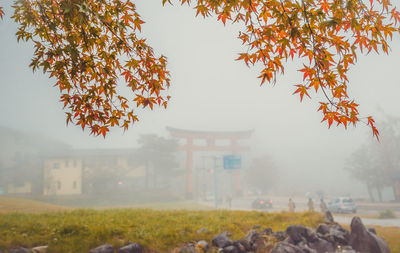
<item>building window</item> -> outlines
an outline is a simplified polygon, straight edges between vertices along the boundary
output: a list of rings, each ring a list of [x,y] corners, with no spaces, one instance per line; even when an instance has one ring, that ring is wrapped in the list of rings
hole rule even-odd
[[[73,189],[76,189],[77,187],[77,182],[75,181],[73,181]]]
[[[61,182],[59,181],[57,181],[57,189],[60,190],[61,188]]]
[[[73,160],[73,167],[76,168],[77,166],[77,160]]]
[[[69,160],[66,160],[65,163],[65,167],[68,168],[69,166]]]
[[[56,163],[53,164],[53,168],[56,169],[60,167],[60,164],[56,162]]]

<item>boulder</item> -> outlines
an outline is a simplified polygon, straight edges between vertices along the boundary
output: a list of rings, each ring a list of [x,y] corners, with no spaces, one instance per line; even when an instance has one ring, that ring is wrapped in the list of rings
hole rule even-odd
[[[326,211],[325,214],[325,223],[330,224],[336,223],[335,222],[331,212],[330,211]]]
[[[292,225],[287,228],[286,232],[289,237],[286,241],[287,243],[295,245],[304,252],[309,253],[318,253],[335,252],[335,244],[318,235],[313,229],[299,225]],[[322,227],[323,230],[329,230],[328,228]]]
[[[350,227],[351,227],[351,231],[349,240],[349,244],[356,252],[371,253],[390,253],[390,250],[387,244],[384,240],[368,230],[364,225],[359,217],[353,217]]]
[[[254,247],[258,240],[262,239],[258,233],[258,232],[254,230],[250,230],[245,237],[245,238],[242,239],[234,242],[234,244],[240,248],[240,249],[244,248],[247,251],[254,251]]]
[[[261,233],[265,235],[271,235],[273,232],[271,228],[268,227],[264,229]]]
[[[31,251],[34,253],[47,253],[48,251],[48,247],[47,245],[45,246],[40,246],[32,248]]]
[[[323,236],[325,239],[336,245],[340,245],[345,246],[343,245],[348,245],[349,241],[350,233],[349,231],[343,228],[338,224],[333,224],[328,226],[328,233],[325,233]]]
[[[103,244],[105,245],[102,245],[93,249],[89,250],[89,253],[114,253],[114,249],[112,245],[108,244]]]
[[[307,241],[306,238],[307,232],[307,228],[301,225],[292,225],[288,227],[287,226],[286,233],[289,237],[288,242],[295,245],[299,244],[302,241]]]
[[[306,253],[319,253],[314,249],[309,247],[309,245],[307,244],[308,243],[303,241],[301,242],[297,245],[296,246],[298,247]],[[322,252],[325,253],[327,252]]]
[[[246,251],[243,251],[234,245],[230,245],[228,246],[223,248],[220,252],[223,253],[246,253]]]
[[[253,245],[248,241],[244,239],[239,240],[235,241],[233,243],[234,247],[235,246],[242,250],[249,251],[253,251]]]
[[[324,235],[329,233],[330,229],[331,228],[327,225],[325,224],[321,224],[317,227],[316,232],[321,234]]]
[[[376,235],[377,234],[375,228],[371,227],[367,229],[369,230],[368,231]]]
[[[336,250],[334,244],[322,238],[319,238],[318,240],[309,243],[309,247],[319,253],[328,253],[335,252]]]
[[[210,248],[208,243],[206,241],[202,240],[198,241],[196,244],[196,248],[198,252],[207,252],[209,249]]]
[[[299,247],[295,245],[290,244],[286,242],[281,242],[276,245],[276,247],[270,252],[273,253],[306,253],[304,250]]]
[[[224,232],[220,234],[219,234],[212,239],[212,245],[213,245],[219,248],[224,248],[233,244],[233,241],[229,238],[228,233],[229,232]]]
[[[196,245],[193,243],[185,243],[182,247],[173,249],[172,252],[173,253],[198,253],[198,251],[196,251]]]
[[[277,232],[273,232],[270,234],[278,240],[278,241],[282,241],[286,239],[287,235],[285,231],[279,231]]]
[[[140,244],[136,243],[129,243],[129,244],[120,248],[117,252],[118,253],[142,253],[142,248]]]

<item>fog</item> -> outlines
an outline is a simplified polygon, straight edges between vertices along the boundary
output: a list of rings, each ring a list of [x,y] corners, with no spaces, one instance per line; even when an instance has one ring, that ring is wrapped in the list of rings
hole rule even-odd
[[[90,136],[88,131],[82,131],[80,127],[65,124],[65,116],[59,98],[58,89],[52,86],[55,81],[38,71],[34,73],[28,68],[33,50],[32,44],[23,42],[17,43],[15,35],[16,26],[11,20],[11,7],[4,2],[6,15],[0,23],[0,126],[60,141],[76,150],[85,149],[121,149],[139,147],[138,138],[144,134],[155,134],[169,138],[167,126],[184,129],[203,131],[235,131],[254,130],[247,144],[251,149],[246,154],[249,160],[267,155],[272,159],[277,169],[277,181],[269,194],[303,195],[307,192],[321,190],[331,195],[367,196],[366,187],[351,177],[344,169],[346,159],[361,145],[373,140],[370,129],[361,123],[356,127],[345,128],[332,126],[329,130],[326,122],[321,123],[322,115],[317,111],[319,96],[312,94],[312,99],[305,98],[301,103],[298,95],[292,95],[294,88],[302,79],[302,74],[297,71],[298,61],[286,63],[285,75],[279,76],[275,85],[266,84],[262,86],[257,78],[259,67],[249,68],[243,63],[233,60],[245,49],[237,38],[239,27],[228,24],[224,26],[213,18],[195,17],[195,11],[190,7],[176,5],[162,7],[161,1],[137,0],[137,9],[146,23],[142,26],[143,35],[158,54],[168,56],[168,67],[172,75],[169,93],[172,97],[167,109],[144,110],[139,113],[140,121],[125,132],[119,129],[112,129],[106,138]],[[357,64],[351,68],[349,93],[360,105],[360,113],[364,116],[373,115],[378,125],[388,116],[400,117],[400,78],[399,73],[400,37],[397,33],[390,44],[392,50],[389,55],[372,54],[360,57]],[[395,0],[394,4],[400,6],[400,0]]]

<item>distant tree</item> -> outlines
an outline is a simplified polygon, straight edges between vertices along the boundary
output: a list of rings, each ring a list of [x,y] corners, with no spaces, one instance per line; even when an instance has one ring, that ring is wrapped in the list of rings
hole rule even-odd
[[[381,143],[371,143],[373,152],[378,164],[382,167],[383,174],[386,178],[387,184],[392,187],[393,191],[396,201],[400,201],[400,146],[400,118],[387,117],[387,119],[379,125],[381,129]]]
[[[129,0],[15,0],[13,19],[19,24],[17,39],[34,42],[35,51],[30,65],[34,71],[39,68],[56,79],[55,85],[60,89],[61,99],[67,114],[67,121],[82,127],[89,127],[92,134],[105,136],[111,127],[119,126],[125,129],[138,120],[136,112],[137,107],[167,106],[169,96],[164,92],[170,85],[169,73],[166,67],[167,62],[164,56],[157,57],[145,39],[138,37],[144,22],[137,13],[135,4]],[[192,4],[198,15],[205,17],[214,16],[224,24],[228,21],[244,25],[239,37],[247,49],[237,57],[248,65],[261,64],[262,68],[260,75],[261,82],[275,82],[277,74],[285,72],[283,62],[295,58],[303,59],[303,66],[300,70],[303,74],[303,81],[296,85],[295,93],[299,94],[301,100],[313,90],[322,94],[325,99],[321,102],[318,110],[323,113],[323,121],[328,121],[329,128],[334,122],[345,127],[363,121],[372,128],[373,135],[377,136],[378,132],[371,117],[361,118],[358,111],[358,105],[347,93],[349,84],[348,77],[349,66],[354,65],[360,53],[381,52],[389,53],[388,41],[392,38],[393,33],[400,31],[400,13],[391,4],[389,0],[371,0],[365,2],[361,0],[304,0],[300,1],[280,0],[175,0],[182,4]],[[130,99],[121,95],[117,86],[124,84],[132,91]],[[162,0],[162,4],[171,3],[171,0]],[[5,14],[0,6],[0,18]]]
[[[379,143],[371,142],[367,145],[364,145],[355,151],[347,160],[347,169],[353,177],[365,183],[367,187],[370,197],[373,201],[373,189],[377,190],[379,200],[382,201],[382,189],[387,186],[393,187],[393,192],[396,200],[400,202],[400,195],[398,185],[400,178],[400,119],[389,117],[380,125],[381,132],[380,136],[381,140]]]
[[[379,201],[382,201],[382,189],[386,184],[386,177],[382,173],[382,168],[378,164],[376,158],[373,154],[371,147],[362,146],[353,153],[347,160],[347,166],[346,168],[351,174],[354,178],[362,182],[366,185],[369,196],[372,201],[375,201],[374,194],[374,190],[376,190],[378,194]]]
[[[273,187],[277,180],[277,169],[271,157],[267,155],[256,158],[252,160],[251,166],[246,170],[246,174],[245,176],[247,185],[252,188],[259,190],[263,193],[266,193]]]
[[[176,159],[176,155],[178,143],[173,139],[169,139],[152,134],[148,134],[146,135],[141,135],[138,140],[140,146],[135,153],[133,157],[136,159],[135,163],[145,166],[146,170],[145,186],[148,188],[152,185],[155,189],[161,187],[168,185],[168,181],[173,177],[180,173],[178,169],[178,163]]]

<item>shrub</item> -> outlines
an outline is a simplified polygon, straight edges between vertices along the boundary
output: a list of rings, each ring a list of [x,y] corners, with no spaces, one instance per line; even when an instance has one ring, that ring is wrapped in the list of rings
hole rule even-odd
[[[380,212],[379,214],[379,218],[382,219],[387,219],[396,218],[396,214],[391,210],[390,209],[386,209],[386,210]]]

